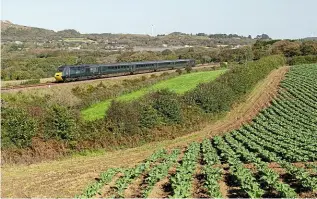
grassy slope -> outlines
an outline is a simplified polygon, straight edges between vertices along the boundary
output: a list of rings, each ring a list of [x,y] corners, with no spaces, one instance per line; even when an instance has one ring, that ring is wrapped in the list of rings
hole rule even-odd
[[[168,80],[163,81],[146,88],[117,97],[116,100],[125,101],[130,101],[141,97],[147,93],[158,90],[163,89],[168,89],[177,93],[182,94],[189,90],[195,88],[199,83],[211,81],[215,79],[220,75],[226,71],[224,70],[216,70],[218,71],[213,71],[199,72],[182,75]],[[82,115],[85,120],[90,120],[90,121],[98,119],[103,118],[105,114],[105,112],[109,107],[111,103],[112,99],[110,99],[105,101],[95,104],[85,110],[81,111]]]
[[[250,121],[257,113],[260,110],[268,105],[268,103],[277,92],[279,83],[288,69],[287,67],[283,67],[275,70],[265,79],[259,82],[250,93],[246,97],[244,101],[237,105],[222,119],[216,122],[212,122],[200,131],[194,132],[188,135],[169,140],[157,142],[149,143],[139,147],[97,154],[94,156],[83,156],[68,158],[60,160],[51,161],[28,165],[8,165],[2,166],[2,181],[1,185],[2,193],[2,197],[71,197],[82,192],[82,191],[88,184],[93,182],[94,177],[99,178],[100,172],[112,167],[121,167],[132,166],[146,157],[150,155],[156,150],[163,147],[172,148],[184,146],[193,141],[200,141],[205,138],[220,134],[237,128],[243,123]]]

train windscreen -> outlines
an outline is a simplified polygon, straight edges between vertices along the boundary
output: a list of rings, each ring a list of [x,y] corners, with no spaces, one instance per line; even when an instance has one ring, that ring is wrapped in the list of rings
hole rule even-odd
[[[59,73],[60,72],[64,72],[63,71],[65,67],[66,66],[62,66],[58,68]]]

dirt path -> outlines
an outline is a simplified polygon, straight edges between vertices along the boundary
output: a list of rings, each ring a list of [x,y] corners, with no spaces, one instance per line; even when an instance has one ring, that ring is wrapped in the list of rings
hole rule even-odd
[[[79,193],[103,171],[110,167],[131,166],[141,161],[152,153],[153,151],[162,147],[172,148],[176,146],[185,146],[190,142],[195,140],[200,141],[204,138],[211,137],[236,128],[242,124],[249,121],[263,108],[267,106],[272,98],[277,92],[279,83],[287,71],[289,67],[284,67],[273,71],[265,80],[261,81],[249,95],[247,99],[238,105],[229,112],[225,118],[215,123],[210,123],[200,131],[194,132],[188,135],[171,140],[146,144],[140,147],[116,151],[93,157],[77,157],[60,160],[44,162],[27,166],[23,165],[8,166],[8,165],[2,167],[2,181],[1,185],[2,191],[2,197],[66,197],[73,197]]]

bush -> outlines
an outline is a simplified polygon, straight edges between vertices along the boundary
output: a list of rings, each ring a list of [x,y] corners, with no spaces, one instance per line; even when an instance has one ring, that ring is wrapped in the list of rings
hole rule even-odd
[[[305,56],[296,56],[292,58],[288,61],[289,65],[293,65],[308,64],[317,63],[317,56],[315,55],[309,55]]]
[[[150,74],[152,75],[149,77],[153,78],[157,78],[158,77],[154,74]]]
[[[55,138],[59,140],[63,140],[70,141],[75,139],[76,137],[76,119],[75,115],[72,110],[60,105],[55,104],[47,108],[47,111],[45,121],[45,128],[44,137],[47,139],[51,138]]]
[[[138,108],[135,103],[131,102],[131,103],[122,102],[118,101],[112,101],[110,106],[109,108],[106,112],[106,120],[108,125],[107,128],[112,132],[116,134],[122,133],[129,134],[134,134],[139,133],[140,129],[139,130],[140,123],[139,118],[140,114],[138,110]]]
[[[187,73],[190,73],[192,71],[192,67],[190,66],[186,66],[185,69]]]
[[[167,76],[170,74],[167,72],[163,72],[160,76],[162,77]]]
[[[13,108],[9,107],[11,108],[2,108],[2,114],[1,112],[2,122],[2,130],[1,134],[2,144],[3,147],[8,147],[14,145],[20,148],[26,147],[31,145],[32,141],[32,136],[33,138],[36,134],[37,130],[37,121],[34,119],[29,115],[28,115],[26,111],[20,108]]]
[[[153,108],[157,110],[159,114],[163,119],[164,122],[169,123],[180,123],[182,120],[182,113],[181,108],[180,101],[177,95],[174,93],[170,91],[166,90],[162,90],[151,94],[150,98],[151,98],[153,102],[152,103]]]
[[[141,79],[141,81],[143,81],[147,80],[147,77],[146,76],[142,76]]]
[[[152,128],[157,125],[164,123],[180,123],[182,120],[182,114],[181,105],[178,97],[176,94],[166,90],[161,91],[149,94],[145,97],[139,100],[131,102],[127,102],[113,101],[110,106],[106,113],[106,118],[105,118],[108,130],[116,134],[124,134],[131,135],[141,133],[144,128]]]
[[[228,111],[234,102],[249,91],[258,81],[262,79],[274,69],[285,64],[285,58],[281,56],[277,55],[263,58],[258,61],[254,62],[250,62],[245,65],[240,65],[230,70],[223,75],[218,78],[214,81],[200,85],[194,89],[188,92],[184,96],[184,98],[187,103],[197,105],[201,107],[205,112],[212,113],[218,113],[224,111]]]
[[[180,69],[178,69],[174,72],[177,72],[180,76],[182,74],[182,70]]]
[[[221,68],[226,68],[228,65],[228,63],[226,62],[221,62],[220,65]]]
[[[33,79],[31,80],[27,80],[22,82],[21,85],[26,85],[35,84],[39,84],[40,83],[40,79]]]
[[[140,112],[139,119],[139,126],[142,128],[151,128],[160,123],[161,123],[162,118],[159,115],[157,110],[153,108],[150,104],[144,102],[140,102],[138,106],[140,108],[138,108]]]

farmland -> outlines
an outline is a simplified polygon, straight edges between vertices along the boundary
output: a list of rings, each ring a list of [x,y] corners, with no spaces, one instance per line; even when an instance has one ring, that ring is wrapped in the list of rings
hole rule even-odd
[[[130,93],[119,96],[114,100],[125,101],[129,101],[134,100],[143,96],[147,93],[155,91],[162,89],[167,89],[179,94],[182,94],[189,90],[193,89],[200,83],[211,81],[215,79],[220,75],[224,73],[227,70],[215,70],[217,71],[212,71],[198,72],[182,75],[174,78],[159,82],[149,87],[144,88]],[[97,103],[86,109],[81,112],[84,119],[89,120],[93,120],[103,118],[105,114],[105,112],[109,107],[113,98],[102,102]]]
[[[317,185],[316,161],[317,157],[317,87],[317,65],[302,65],[292,67],[280,85],[279,93],[277,97],[271,101],[271,105],[263,110],[249,123],[222,136],[216,136],[205,139],[201,142],[193,142],[184,147],[177,147],[173,149],[159,149],[150,156],[133,167],[111,168],[101,173],[98,179],[76,196],[81,197],[173,197],[177,198],[192,197],[250,197],[254,198],[267,197],[282,197],[286,198],[305,197],[316,197]]]

